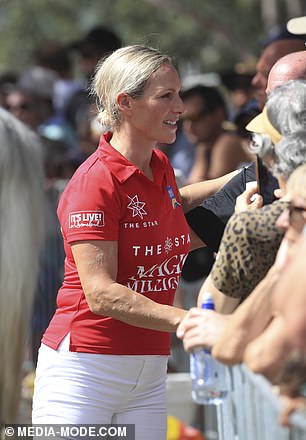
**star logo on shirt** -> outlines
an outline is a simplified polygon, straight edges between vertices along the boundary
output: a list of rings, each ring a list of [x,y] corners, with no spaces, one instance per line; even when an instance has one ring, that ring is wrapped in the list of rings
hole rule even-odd
[[[135,217],[139,215],[142,220],[143,218],[143,216],[148,214],[147,213],[144,209],[145,203],[140,201],[139,202],[138,195],[134,195],[136,196],[130,197],[128,195],[128,200],[129,198],[130,202],[127,207],[127,208],[132,210],[133,212],[133,217]]]
[[[165,245],[164,247],[165,251],[167,254],[172,250],[173,244],[172,239],[168,237],[167,237],[165,241]]]

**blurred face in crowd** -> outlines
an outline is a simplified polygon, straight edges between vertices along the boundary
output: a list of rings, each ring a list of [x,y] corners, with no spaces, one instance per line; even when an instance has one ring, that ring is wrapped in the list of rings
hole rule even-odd
[[[298,39],[286,40],[280,40],[272,43],[265,48],[260,57],[257,63],[256,68],[256,74],[252,80],[252,84],[255,90],[255,97],[257,100],[260,108],[263,108],[267,98],[266,91],[269,73],[272,67],[276,62],[280,58],[292,52],[305,50],[304,42]]]
[[[184,100],[185,110],[183,117],[183,128],[187,137],[191,142],[196,144],[201,142],[205,143],[214,142],[214,141],[221,131],[223,121],[225,116],[222,108],[218,108],[213,111],[209,111],[205,102],[201,96],[193,96]]]
[[[284,211],[280,216],[277,221],[277,226],[281,229],[287,231],[285,236],[288,242],[291,244],[295,243],[300,237],[306,223],[306,200],[302,196],[292,195],[289,208]]]
[[[38,118],[37,113],[35,109],[34,103],[31,101],[27,95],[20,91],[13,91],[8,94],[6,99],[5,108],[10,112],[17,118],[30,127],[35,130],[38,124]]]
[[[101,58],[106,54],[102,51],[99,51],[95,46],[87,43],[85,45],[85,43],[80,47],[79,54],[79,62],[80,68],[85,77],[90,78],[91,78],[95,71],[98,62],[100,58]]]
[[[303,165],[304,168],[299,168],[288,181],[287,185],[287,197],[289,198],[290,202],[289,208],[284,211],[277,220],[276,225],[280,230],[285,231],[285,235],[282,241],[281,247],[283,251],[281,254],[286,262],[291,260],[295,254],[296,250],[296,244],[303,233],[306,223],[306,201],[305,182],[306,178],[305,165]]]

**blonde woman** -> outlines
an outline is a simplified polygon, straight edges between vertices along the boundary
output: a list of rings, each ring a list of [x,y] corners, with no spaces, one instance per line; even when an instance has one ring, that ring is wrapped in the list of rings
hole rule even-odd
[[[98,148],[78,169],[63,193],[58,209],[66,253],[65,278],[57,299],[58,308],[42,340],[39,356],[34,394],[33,423],[100,423],[128,423],[136,425],[136,439],[164,439],[166,435],[166,413],[165,382],[170,343],[170,333],[175,331],[186,311],[172,306],[183,265],[192,244],[182,205],[187,209],[218,189],[229,177],[186,188],[179,194],[173,171],[166,156],[156,148],[157,143],[169,144],[175,140],[178,121],[185,109],[180,96],[180,80],[170,58],[155,49],[136,45],[118,49],[101,63],[94,78],[93,89],[101,105],[100,122],[111,130],[102,136]]]

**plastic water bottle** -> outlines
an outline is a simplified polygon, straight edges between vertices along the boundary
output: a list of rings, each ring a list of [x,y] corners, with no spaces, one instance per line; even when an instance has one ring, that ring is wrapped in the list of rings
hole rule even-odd
[[[208,404],[219,405],[223,401],[227,394],[227,386],[226,382],[227,374],[227,370],[226,366],[218,361],[211,355],[209,350],[203,349],[195,349],[190,355],[190,372],[192,384],[192,399],[199,404]],[[214,305],[212,297],[210,293],[206,292],[203,295],[202,309],[209,309],[214,310]]]

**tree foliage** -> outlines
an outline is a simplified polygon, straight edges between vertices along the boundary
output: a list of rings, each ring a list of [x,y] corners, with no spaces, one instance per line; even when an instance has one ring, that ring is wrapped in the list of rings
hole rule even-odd
[[[157,46],[175,56],[179,65],[189,65],[196,66],[204,72],[228,68],[240,61],[257,55],[260,47],[259,42],[263,34],[263,26],[261,18],[260,0],[111,0],[31,0],[0,0],[0,70],[10,68],[18,71],[31,63],[33,49],[42,44],[44,40],[53,39],[68,43],[82,36],[94,25],[103,24],[112,28],[122,37],[125,44],[145,43]]]

